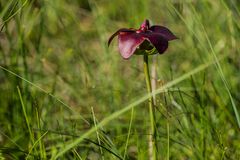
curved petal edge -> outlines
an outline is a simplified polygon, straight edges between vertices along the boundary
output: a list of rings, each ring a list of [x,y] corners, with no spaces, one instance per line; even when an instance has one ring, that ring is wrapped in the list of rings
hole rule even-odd
[[[156,33],[159,33],[160,34],[169,41],[176,39],[178,39],[178,37],[177,37],[167,28],[163,26],[153,25],[155,26],[152,26],[148,29]]]
[[[111,36],[108,41],[108,47],[112,41],[116,35],[117,36],[120,32],[136,32],[134,31],[136,30],[123,28],[118,30],[112,35]]]

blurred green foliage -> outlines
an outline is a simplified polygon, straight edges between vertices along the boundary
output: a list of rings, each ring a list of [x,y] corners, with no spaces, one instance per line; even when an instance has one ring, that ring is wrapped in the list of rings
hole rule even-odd
[[[186,79],[164,93],[156,95],[156,108],[158,147],[159,159],[168,159],[207,159],[211,160],[220,159],[240,159],[240,136],[236,113],[234,105],[240,110],[240,55],[240,2],[236,0],[168,0],[164,1],[154,0],[75,0],[0,0],[0,119],[0,158],[13,159],[51,159],[70,141],[80,136],[94,126],[94,115],[98,123],[115,112],[134,102],[147,93],[145,86],[141,56],[134,56],[128,61],[123,60],[117,50],[117,39],[108,49],[107,44],[108,37],[118,29],[124,27],[138,28],[142,21],[146,18],[150,19],[152,23],[167,26],[181,39],[170,43],[167,54],[150,57],[157,59],[156,66],[157,77],[155,81],[158,88],[193,70],[203,63],[214,63],[206,69]],[[129,112],[118,117],[76,146],[64,154],[62,159],[120,159],[124,157],[130,119],[133,118],[128,144],[126,159],[147,159],[148,110],[146,101],[133,110],[133,114]],[[218,59],[220,66],[214,65]],[[24,117],[23,107],[27,111]],[[26,120],[31,124],[28,128]],[[230,94],[233,99],[231,103]],[[170,128],[169,133],[166,126]]]

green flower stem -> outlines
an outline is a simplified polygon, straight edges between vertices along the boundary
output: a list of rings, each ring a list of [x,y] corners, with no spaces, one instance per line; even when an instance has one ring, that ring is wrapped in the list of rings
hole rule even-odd
[[[155,122],[153,101],[153,97],[151,96],[148,100],[149,107],[150,123],[151,129],[150,127],[149,144],[149,159],[152,160],[156,160],[156,148],[155,131]],[[144,71],[146,82],[148,93],[149,94],[153,93],[152,92],[152,89],[151,84],[149,70],[148,55],[144,54]]]

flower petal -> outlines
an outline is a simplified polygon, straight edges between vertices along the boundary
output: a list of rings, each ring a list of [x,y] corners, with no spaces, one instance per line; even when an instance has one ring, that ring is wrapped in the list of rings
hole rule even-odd
[[[130,57],[136,50],[136,49],[145,39],[142,35],[134,32],[135,33],[129,32],[120,32],[118,36],[118,42],[119,50],[123,58],[126,59],[130,58]]]
[[[108,42],[108,47],[115,36],[116,36],[121,32],[135,32],[135,30],[133,29],[129,29],[124,28],[120,29],[113,34],[109,39]]]
[[[152,26],[148,29],[156,33],[159,33],[160,34],[169,41],[171,40],[178,39],[169,29],[163,26],[153,25],[155,26]]]
[[[149,21],[148,19],[145,19],[143,23],[141,24],[140,28],[141,30],[145,30],[149,29],[149,24],[150,26]]]
[[[168,47],[168,41],[164,36],[163,38],[162,34],[150,32],[146,33],[141,33],[144,37],[148,39],[157,50],[159,53],[160,54],[164,53]]]

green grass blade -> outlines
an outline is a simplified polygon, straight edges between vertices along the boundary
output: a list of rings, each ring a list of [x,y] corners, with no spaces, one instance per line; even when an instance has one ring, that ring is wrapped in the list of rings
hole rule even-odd
[[[96,129],[96,134],[99,146],[100,153],[101,153],[102,160],[104,160],[103,151],[101,147],[101,143],[99,135],[99,131],[97,130]],[[95,128],[97,126],[97,122],[94,111],[93,107],[91,107],[92,114],[94,123]]]
[[[47,130],[43,135],[40,136],[42,137],[38,137],[40,138],[36,140],[33,145],[30,149],[28,155],[26,156],[26,160],[30,157],[29,156],[34,148],[38,143],[38,141],[39,143],[48,132]]]
[[[229,88],[229,85],[225,77],[221,66],[218,59],[215,51],[210,40],[205,28],[203,24],[199,19],[199,15],[198,14],[194,8],[193,6],[192,8],[193,10],[196,15],[197,19],[199,22],[204,32],[203,32],[209,46],[212,54],[214,58],[215,63],[214,63],[219,75],[220,75],[221,79],[228,94],[232,105],[233,109],[236,119],[239,129],[240,127],[240,119],[238,111],[235,103]]]
[[[49,92],[40,87],[32,82],[19,75],[4,67],[0,65],[0,68],[5,71],[13,75],[14,76],[15,76],[31,85],[44,93],[48,95],[60,103],[68,109],[74,113],[76,112],[67,104],[55,96]],[[80,115],[79,115],[81,119],[89,125],[90,124],[85,118]]]
[[[132,108],[131,111],[131,116],[129,126],[127,137],[126,143],[125,146],[124,155],[123,160],[127,159],[126,158],[128,146],[130,136],[131,132],[132,122],[133,122],[134,108]]]
[[[210,63],[203,64],[183,75],[168,83],[164,85],[160,88],[156,90],[150,95],[146,95],[142,97],[130,104],[126,107],[120,110],[115,112],[101,121],[96,127],[93,127],[85,133],[80,137],[70,142],[61,149],[59,151],[55,157],[53,158],[56,159],[61,156],[68,151],[76,146],[86,138],[96,131],[99,128],[104,126],[110,122],[114,119],[118,117],[124,113],[135,107],[140,104],[144,102],[150,97],[157,94],[165,92],[167,89],[190,77],[190,76],[195,74],[205,69],[215,63],[212,61],[208,62]]]
[[[21,104],[22,108],[22,109],[24,116],[27,126],[30,137],[32,143],[34,143],[34,136],[32,132],[32,129],[31,129],[28,116],[26,112],[26,108],[22,98],[22,95],[20,90],[18,86],[17,85],[17,89]]]

